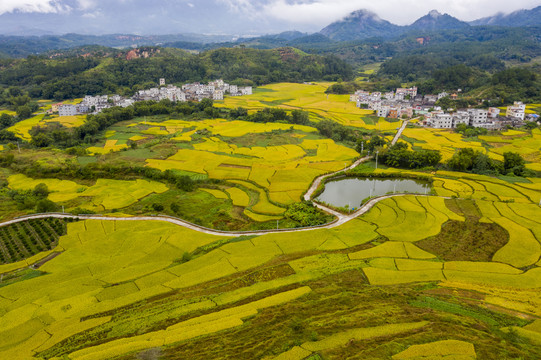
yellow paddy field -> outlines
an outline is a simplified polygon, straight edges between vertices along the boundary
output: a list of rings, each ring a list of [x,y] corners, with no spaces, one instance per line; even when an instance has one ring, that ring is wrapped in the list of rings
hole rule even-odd
[[[448,261],[416,245],[422,240],[440,233],[447,221],[466,222],[464,214],[451,209],[442,197],[405,196],[382,200],[368,213],[337,228],[265,235],[229,242],[233,237],[207,235],[159,221],[110,221],[89,220],[71,223],[55,250],[63,253],[39,268],[48,274],[0,288],[0,358],[13,359],[48,358],[66,346],[66,359],[108,359],[128,353],[168,346],[246,327],[250,318],[274,306],[282,307],[301,298],[310,297],[314,290],[303,283],[352,270],[363,272],[370,286],[392,286],[401,284],[429,282],[456,289],[473,289],[487,294],[486,304],[498,305],[505,301],[507,309],[540,315],[541,300],[540,296],[528,297],[528,293],[541,287],[541,221],[541,207],[523,200],[508,204],[497,200],[476,200],[476,207],[484,221],[498,224],[510,234],[510,240],[497,251],[491,261]],[[129,324],[114,315],[117,310],[158,297],[166,297],[174,291],[189,291],[202,284],[243,273],[288,255],[294,260],[284,260],[290,270],[286,276],[246,284],[229,291],[207,292],[194,298],[179,298],[164,312]],[[302,358],[308,355],[337,348],[354,339],[360,340],[418,329],[423,332],[429,321],[417,321],[374,326],[370,325],[336,332],[285,350],[277,359]],[[427,356],[458,356],[463,359],[476,357],[470,342],[442,340],[395,352],[393,359],[406,359]],[[100,334],[101,340],[82,347],[70,347],[70,339],[80,339],[81,334]],[[246,200],[236,187],[225,194],[243,205]],[[165,328],[152,328],[152,322],[169,319]],[[200,254],[186,262],[178,262],[185,253]],[[51,188],[70,188],[70,184],[50,183]],[[141,333],[130,332],[129,327],[150,329]],[[13,265],[0,266],[0,272],[13,270]],[[32,184],[28,179],[11,179],[11,183],[22,182]],[[453,183],[450,188],[460,192],[462,187]],[[538,331],[517,327],[526,334]],[[114,331],[119,331],[125,336],[115,337]],[[469,180],[481,184],[482,178]]]
[[[364,127],[362,128],[385,130],[394,130],[400,126],[400,122],[390,122],[380,119],[375,124],[365,122],[363,118],[374,113],[372,110],[365,110],[357,108],[355,103],[349,101],[349,95],[343,95],[325,94],[325,90],[333,83],[315,83],[311,84],[279,83],[258,87],[253,95],[238,97],[227,97],[222,101],[215,102],[215,106],[219,107],[222,106],[230,108],[241,107],[251,110],[257,110],[268,107],[277,107],[289,110],[299,109],[310,112],[312,120],[316,121],[323,118],[330,119],[347,126]]]
[[[42,115],[37,115],[25,120],[18,122],[14,125],[6,129],[12,132],[17,136],[24,140],[30,141],[31,137],[29,132],[33,127],[38,126],[43,126],[49,123],[54,123],[56,122],[70,128],[73,127],[77,127],[82,125],[86,119],[86,115],[66,116],[60,117],[56,115],[48,116],[44,114],[40,114]]]

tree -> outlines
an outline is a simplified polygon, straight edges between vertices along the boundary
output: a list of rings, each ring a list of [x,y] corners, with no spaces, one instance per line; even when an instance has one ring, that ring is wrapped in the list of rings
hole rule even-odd
[[[191,177],[186,175],[182,175],[184,176],[180,176],[176,182],[177,187],[182,190],[188,192],[193,191],[195,187],[195,183]]]
[[[370,140],[367,145],[368,150],[369,150],[372,152],[377,148],[381,147],[385,145],[385,141],[384,138],[378,135],[374,135]]]
[[[26,119],[30,117],[32,114],[32,110],[29,105],[18,106],[16,112],[19,119],[20,120]]]
[[[44,183],[40,183],[36,185],[33,190],[33,193],[36,197],[44,199],[45,198],[48,196],[49,192],[48,186]]]
[[[37,202],[36,207],[36,212],[39,213],[53,212],[57,210],[57,205],[53,202],[50,200],[46,199],[42,199]]]
[[[52,142],[52,139],[44,133],[39,133],[34,136],[32,136],[31,143],[33,145],[37,147],[45,147],[49,146]]]
[[[518,176],[522,176],[525,169],[525,162],[523,158],[518,153],[512,152],[503,152],[504,160],[504,168],[507,173],[512,173]]]
[[[0,115],[0,129],[3,129],[8,127],[12,125],[13,123],[13,117],[6,113],[2,113],[4,114]]]

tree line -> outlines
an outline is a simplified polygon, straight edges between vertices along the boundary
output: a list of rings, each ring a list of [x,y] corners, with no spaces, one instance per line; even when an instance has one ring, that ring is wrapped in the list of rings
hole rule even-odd
[[[353,68],[332,54],[323,56],[303,54],[292,49],[259,50],[244,48],[221,48],[194,55],[186,53],[163,52],[152,57],[127,60],[123,58],[73,57],[52,60],[44,56],[31,56],[25,59],[7,61],[0,69],[0,85],[21,87],[27,91],[31,98],[41,98],[61,100],[97,94],[118,93],[122,95],[130,95],[141,89],[154,86],[159,78],[166,78],[169,83],[180,83],[198,81],[206,81],[222,78],[239,85],[259,85],[275,82],[300,82],[307,81],[349,79],[353,78]]]

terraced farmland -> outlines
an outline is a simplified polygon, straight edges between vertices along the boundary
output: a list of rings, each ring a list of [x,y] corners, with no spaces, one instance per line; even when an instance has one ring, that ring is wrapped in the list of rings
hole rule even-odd
[[[0,227],[0,332],[0,359],[280,359],[540,359],[541,284],[541,182],[532,177],[513,183],[493,177],[445,171],[419,172],[394,169],[375,169],[365,167],[370,174],[422,176],[433,180],[433,193],[429,196],[401,195],[382,199],[360,216],[343,215],[338,222],[323,228],[284,232],[214,232],[178,222],[154,221],[150,218],[97,218],[68,223],[65,230],[57,220],[36,220]],[[217,218],[230,211],[240,218],[272,223],[283,218],[287,205],[298,201],[316,176],[344,168],[359,155],[353,150],[317,135],[314,128],[284,124],[259,124],[218,119],[197,121],[146,119],[108,129],[93,158],[97,162],[120,159],[206,181],[194,192],[182,191],[151,180],[86,179],[78,181],[34,178],[2,171],[11,190],[30,191],[43,182],[49,189],[48,199],[68,206],[102,212],[129,209],[131,214],[143,214],[174,205],[197,218],[204,211]],[[309,85],[273,84],[251,96],[226,99],[221,106],[243,106],[252,110],[268,106],[308,109],[315,121],[325,117],[353,126],[366,126],[362,112],[344,97],[323,95],[324,84]],[[473,147],[498,158],[497,138],[507,145],[534,148],[537,133],[509,132],[473,143],[449,132],[408,129],[405,134],[414,147],[445,149],[450,154],[457,147]],[[523,155],[536,164],[536,152],[523,150]],[[367,127],[393,128],[396,124],[379,122]],[[209,210],[195,207],[208,200]],[[135,141],[140,148],[128,148],[128,141]],[[38,262],[39,271],[28,266]]]
[[[32,356],[45,359],[67,355],[69,359],[122,359],[156,352],[167,357],[186,356],[197,359],[233,356],[239,348],[250,358],[300,358],[321,355],[330,358],[343,358],[359,351],[381,358],[413,358],[421,356],[487,356],[510,351],[527,359],[539,357],[538,348],[511,342],[503,346],[500,328],[513,327],[522,330],[539,311],[541,299],[526,295],[541,286],[539,226],[540,208],[534,204],[479,200],[445,200],[438,197],[406,196],[379,201],[366,215],[335,228],[244,237],[206,235],[161,222],[89,220],[68,224],[68,233],[58,241],[64,252],[41,267],[48,275],[14,283],[0,289],[2,319],[1,356],[22,359]],[[452,230],[447,224],[469,224],[474,229],[487,223],[495,230],[483,227],[485,237],[497,229],[506,239],[481,262],[473,255],[460,261],[452,260],[431,243],[447,240],[440,235]],[[41,304],[39,300],[43,293],[54,294],[55,302]],[[474,235],[463,239],[459,246],[472,246],[478,238]],[[466,303],[447,295],[449,290],[471,299]],[[513,313],[497,311],[503,301]],[[247,183],[239,182],[246,191],[258,191]],[[487,324],[493,327],[480,333],[476,329]],[[36,321],[45,314],[50,317],[46,322]],[[451,232],[454,240],[466,235]],[[529,244],[525,253],[520,255],[525,243]],[[221,354],[215,345],[219,337]]]

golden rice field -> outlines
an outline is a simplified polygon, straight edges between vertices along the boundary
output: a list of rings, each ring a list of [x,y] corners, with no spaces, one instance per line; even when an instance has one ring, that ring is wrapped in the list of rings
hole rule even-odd
[[[541,316],[535,304],[541,305],[539,297],[526,295],[541,287],[541,208],[520,191],[519,184],[492,184],[501,186],[493,194],[498,197],[507,186],[506,198],[516,196],[516,202],[503,202],[499,199],[476,199],[475,203],[482,221],[498,224],[509,233],[509,241],[496,252],[490,261],[448,261],[415,245],[420,241],[439,234],[447,221],[466,222],[465,215],[451,209],[442,197],[408,196],[389,198],[378,203],[364,216],[332,229],[270,234],[229,242],[227,236],[216,237],[158,221],[108,221],[88,220],[68,224],[68,234],[60,239],[57,249],[61,254],[41,267],[48,275],[14,283],[0,288],[0,357],[14,359],[41,358],[70,343],[65,340],[80,338],[81,334],[103,334],[103,329],[116,329],[98,343],[90,342],[88,346],[69,348],[67,359],[105,359],[158,347],[166,348],[251,326],[247,318],[256,318],[270,306],[287,307],[289,303],[312,295],[314,289],[302,284],[353,270],[362,272],[369,286],[380,287],[429,282],[456,289],[474,289],[486,294],[487,303]],[[256,269],[278,259],[285,259],[289,272],[282,277],[247,283],[235,289],[174,300],[171,309],[156,317],[145,317],[132,324],[125,324],[113,315],[117,310],[157,296],[164,297],[176,290],[184,292],[204,284]],[[272,359],[302,359],[313,354],[335,351],[350,342],[417,331],[423,334],[431,322],[420,320],[416,322],[404,321],[385,325],[361,326],[328,333],[279,352]],[[475,358],[476,353],[471,342],[439,338],[391,353],[393,359],[414,359],[426,357]],[[129,186],[125,182],[103,181],[82,189],[77,183],[54,180],[34,180],[17,176],[9,179],[11,187],[29,189],[44,181],[57,197],[61,191],[93,197],[111,197]],[[203,190],[219,198],[230,199],[241,206],[254,207],[254,203],[267,210],[273,209],[263,188],[245,180],[234,180],[236,187]],[[438,173],[433,176],[443,183],[441,188],[456,194],[487,190],[488,178],[477,176],[467,179],[467,184],[451,177],[453,173]],[[535,328],[515,326],[517,335],[535,339]],[[130,189],[132,193],[156,187],[152,183]],[[128,331],[130,327],[144,326],[148,331],[135,334]],[[152,321],[167,321],[167,326],[157,329],[152,327]],[[26,262],[0,268],[0,272],[10,271]],[[186,253],[194,253],[194,257],[186,262],[178,261]],[[115,330],[126,336],[114,337]],[[197,249],[210,249],[201,253]]]
[[[219,107],[221,106],[230,108],[241,107],[254,111],[268,107],[277,107],[289,110],[299,109],[310,112],[312,120],[317,121],[323,118],[333,120],[347,126],[363,127],[363,128],[384,130],[394,130],[400,126],[401,122],[390,122],[380,119],[375,124],[365,122],[363,118],[374,113],[372,110],[365,110],[357,108],[355,103],[349,101],[349,95],[336,95],[323,93],[332,83],[295,84],[297,83],[279,83],[259,87],[255,90],[253,95],[238,97],[227,97],[222,101],[216,101],[215,106]]]
[[[238,147],[233,144],[226,143],[218,137],[211,137],[202,142],[193,145],[194,149],[181,149],[174,155],[165,160],[147,159],[147,165],[161,170],[173,169],[208,175],[211,178],[242,181],[258,188],[261,201],[268,202],[261,191],[268,190],[268,200],[277,203],[286,205],[299,201],[301,196],[308,188],[313,179],[322,174],[339,170],[343,168],[359,155],[356,151],[337,144],[330,140],[304,140],[298,145],[288,145],[261,147]],[[251,210],[263,214],[276,212],[271,204],[262,203]]]
[[[32,190],[37,184],[44,183],[50,192],[48,196],[49,200],[60,203],[67,202],[80,198],[83,200],[79,207],[90,210],[100,212],[126,207],[153,193],[162,193],[168,190],[168,187],[162,183],[139,179],[131,181],[103,179],[98,179],[94,185],[90,186],[79,184],[73,181],[54,179],[32,179],[21,174],[13,175],[8,178],[9,187],[18,190]]]
[[[541,181],[531,178],[515,183],[480,175],[438,171],[424,175],[433,179],[434,196],[404,196],[388,198],[377,203],[365,214],[333,228],[264,234],[259,236],[211,235],[160,221],[87,220],[69,223],[67,235],[61,237],[56,248],[17,263],[0,266],[0,359],[78,359],[179,358],[332,359],[354,358],[413,359],[539,358],[541,303]],[[242,147],[225,139],[289,129],[290,124],[258,124],[217,119],[193,122],[176,120],[134,123],[132,127],[146,125],[141,135],[132,135],[134,142],[155,135],[171,135],[172,141],[193,143],[174,147],[174,154],[160,159],[146,159],[146,165],[160,170],[175,169],[228,181],[199,189],[206,195],[232,203],[238,212],[257,222],[280,220],[287,205],[298,201],[316,176],[343,168],[359,155],[355,151],[328,140],[313,140],[313,127],[293,126],[301,135],[295,144]],[[127,181],[102,179],[84,184],[60,179],[33,179],[19,174],[7,178],[10,189],[30,190],[42,182],[48,186],[50,200],[100,212],[124,208],[149,195],[169,191],[165,184],[143,180]],[[288,109],[301,108],[348,125],[363,126],[362,113],[346,97],[323,94],[328,84],[277,84],[267,86],[252,96],[226,98],[221,106],[242,106],[252,110],[275,105]],[[505,149],[516,148],[533,165],[540,163],[535,145],[540,132],[509,131],[499,136],[481,137],[479,142],[464,142],[460,135],[444,131],[408,128],[404,134],[413,146],[441,150],[448,159],[457,148],[471,147],[499,160]],[[429,244],[444,240],[459,248],[459,238],[470,234],[449,232],[452,225],[483,229],[484,225],[500,229],[506,240],[482,259],[476,257],[480,247],[452,259]],[[88,151],[98,154],[121,150],[125,143],[114,130],[107,131],[105,145]],[[59,254],[35,270],[28,267],[54,253]],[[395,169],[377,169],[374,174],[414,173]],[[203,129],[212,134],[192,142],[192,137]]]
[[[537,129],[532,130],[531,135],[529,132],[518,130],[508,130],[500,135],[483,135],[478,137],[479,141],[465,141],[461,134],[455,133],[449,130],[441,129],[415,128],[407,128],[402,134],[407,137],[411,145],[420,148],[428,150],[437,150],[441,152],[443,161],[450,159],[457,149],[468,148],[485,153],[494,160],[503,161],[503,152],[518,152],[526,161],[527,168],[538,171],[541,170],[541,152],[540,148],[541,140],[541,130]]]
[[[30,141],[31,137],[29,132],[33,127],[38,126],[43,126],[49,123],[59,123],[69,128],[81,126],[84,122],[86,118],[86,115],[67,116],[61,117],[55,115],[51,115],[39,114],[41,115],[36,115],[28,119],[18,122],[12,126],[6,129],[11,132],[12,132],[17,136],[24,140]]]

